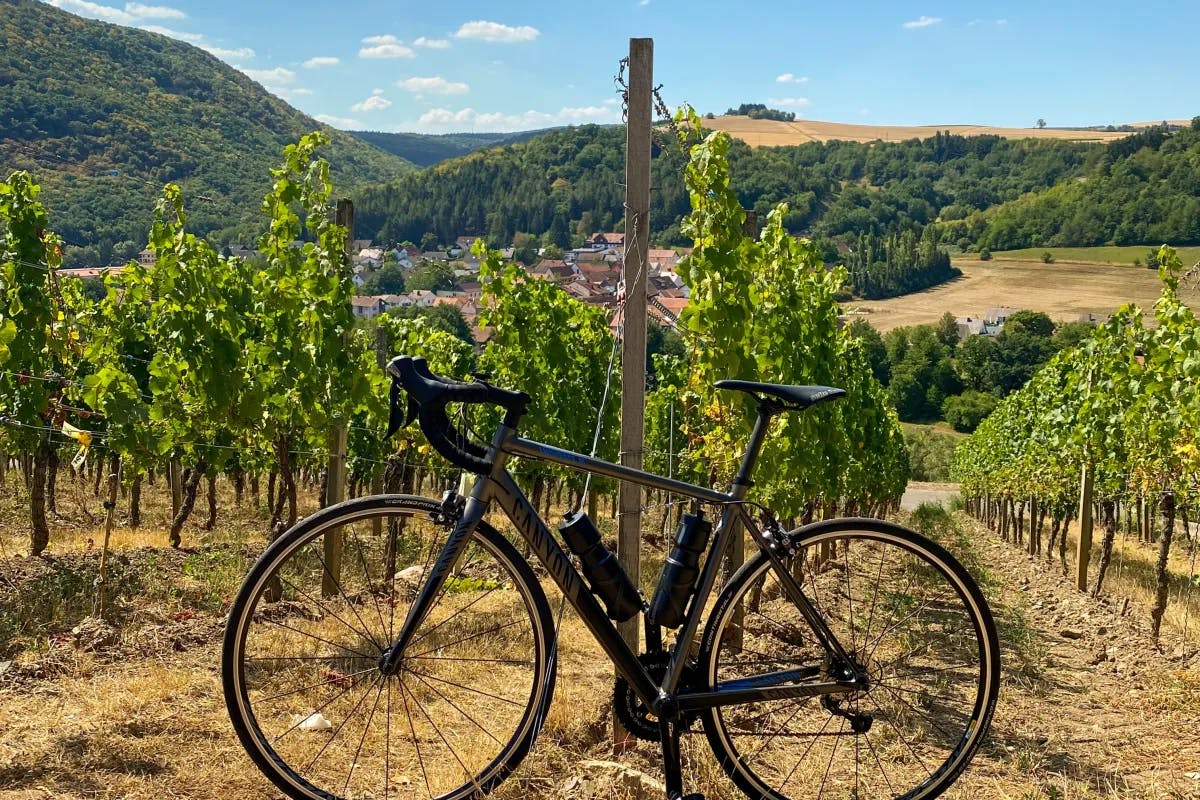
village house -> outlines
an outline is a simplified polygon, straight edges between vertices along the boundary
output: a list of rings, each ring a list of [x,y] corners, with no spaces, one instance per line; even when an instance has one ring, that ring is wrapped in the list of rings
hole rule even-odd
[[[383,312],[379,298],[372,296],[356,296],[351,296],[351,306],[354,317],[362,319],[373,319]]]

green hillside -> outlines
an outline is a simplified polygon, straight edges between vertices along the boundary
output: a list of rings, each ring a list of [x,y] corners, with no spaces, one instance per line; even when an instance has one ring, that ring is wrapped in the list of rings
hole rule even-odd
[[[1190,126],[1172,132],[1165,128],[1152,128],[1100,147],[1086,169],[1073,179],[1023,196],[956,223],[956,233],[994,251],[1055,247],[1088,247],[1106,245],[1200,245],[1200,116]]]
[[[763,215],[781,200],[790,204],[785,222],[790,231],[850,243],[863,234],[887,235],[920,228],[941,219],[962,219],[994,205],[1077,177],[1103,152],[1101,146],[1063,141],[1002,139],[996,136],[965,137],[940,133],[927,139],[893,143],[815,142],[789,147],[752,149],[740,141],[731,142],[730,158],[735,188],[743,205]],[[446,242],[461,234],[484,235],[493,245],[508,244],[517,232],[532,233],[566,247],[592,231],[611,230],[623,220],[624,131],[621,127],[582,126],[543,133],[527,141],[455,158],[362,194],[357,211],[360,231],[394,241],[415,240],[430,231]],[[684,158],[677,146],[667,146],[654,159],[651,229],[656,242],[683,245],[678,223],[690,206],[682,181]]]
[[[91,246],[71,260],[103,261],[144,245],[155,197],[162,182],[173,181],[183,185],[194,229],[240,240],[261,229],[258,206],[270,183],[269,168],[279,160],[282,146],[321,126],[207,52],[159,34],[83,19],[34,0],[0,0],[0,172],[26,168],[36,174],[55,227],[71,243]],[[343,132],[327,129],[333,140],[325,155],[332,162],[335,185],[340,193],[393,179],[411,170],[413,165]]]
[[[526,141],[544,132],[544,129],[514,133],[475,133],[423,134],[402,132],[350,131],[351,134],[381,149],[425,168],[452,158],[463,156],[481,149]]]

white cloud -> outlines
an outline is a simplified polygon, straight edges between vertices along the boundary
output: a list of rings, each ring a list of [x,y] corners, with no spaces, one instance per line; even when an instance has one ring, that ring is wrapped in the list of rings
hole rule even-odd
[[[772,106],[789,106],[801,108],[810,105],[810,99],[801,97],[791,97],[789,98],[767,98],[767,103]]]
[[[646,6],[650,4],[651,0],[639,0],[638,5],[642,7]]]
[[[271,69],[240,69],[245,75],[269,88],[273,86],[284,86],[292,84],[296,77],[295,73],[285,68],[279,67]]]
[[[809,78],[802,76],[797,76],[790,72],[788,73],[783,73],[776,77],[775,82],[783,84],[799,84],[808,82]]]
[[[414,46],[430,49],[446,49],[450,47],[450,42],[445,39],[430,39],[422,36],[413,41]]]
[[[357,112],[367,112],[386,109],[392,105],[391,101],[377,94],[374,94],[364,100],[351,106],[351,110]]]
[[[340,63],[340,59],[336,57],[322,56],[317,56],[309,59],[303,62],[302,67],[310,69],[331,66],[335,66]]]
[[[152,6],[134,2],[130,2],[125,4],[125,11],[134,16],[140,18],[173,19],[183,19],[187,18],[187,14],[182,10],[166,6]]]
[[[250,48],[239,48],[229,49],[202,43],[197,45],[201,48],[220,59],[228,61],[238,59],[250,59],[255,57],[255,51]]]
[[[514,43],[527,42],[536,39],[540,34],[539,30],[530,26],[520,26],[514,27],[495,22],[478,20],[464,23],[454,35],[458,39],[473,39],[491,42]]]
[[[918,19],[905,22],[902,27],[909,29],[914,29],[927,27],[942,22],[941,18],[922,15]]]
[[[277,86],[265,87],[268,91],[276,96],[289,101],[295,100],[297,97],[314,95],[313,90],[301,87],[290,88]]]
[[[204,41],[203,35],[186,32],[182,32],[156,24],[137,25],[142,30],[162,35],[199,46]]]
[[[1007,25],[1007,19],[1002,18],[993,20],[985,19],[975,19],[968,22],[968,27],[974,27],[980,25],[991,25],[1002,26]]]
[[[400,88],[415,94],[433,94],[448,95],[463,94],[469,91],[468,84],[461,82],[451,82],[440,76],[432,77],[415,77],[397,81],[396,85]]]
[[[164,6],[151,6],[138,3],[126,3],[124,8],[108,6],[86,0],[46,0],[51,6],[82,16],[107,22],[126,25],[133,25],[144,19],[186,19],[186,13],[176,8]]]
[[[479,112],[469,107],[456,111],[444,108],[433,109],[423,114],[417,122],[401,125],[401,129],[425,132],[465,132],[476,131],[499,132],[518,131],[560,125],[592,123],[614,123],[620,121],[620,109],[606,104],[597,106],[565,107],[554,113],[531,110],[518,114],[510,114],[499,112]]]
[[[384,89],[380,88],[375,88],[371,91],[373,95],[380,95],[384,94]]]
[[[365,37],[362,41],[364,46],[358,51],[361,58],[383,59],[406,58],[412,58],[416,55],[413,50],[405,45],[394,35],[389,34]]]
[[[343,129],[347,129],[362,128],[362,123],[352,118],[339,117],[325,114],[321,114],[314,116],[317,120],[333,127]]]

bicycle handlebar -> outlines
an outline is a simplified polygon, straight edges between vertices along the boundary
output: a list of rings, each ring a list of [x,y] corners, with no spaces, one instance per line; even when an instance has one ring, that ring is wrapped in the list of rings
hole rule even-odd
[[[530,399],[525,393],[505,390],[482,381],[466,383],[440,377],[430,370],[425,359],[399,355],[388,364],[387,370],[393,379],[388,437],[416,418],[422,431],[432,447],[452,464],[478,474],[489,474],[493,465],[487,457],[488,448],[471,440],[465,432],[453,424],[446,413],[447,403],[496,405],[506,409],[505,426],[514,427],[526,410]],[[408,393],[407,413],[401,418],[400,389]]]

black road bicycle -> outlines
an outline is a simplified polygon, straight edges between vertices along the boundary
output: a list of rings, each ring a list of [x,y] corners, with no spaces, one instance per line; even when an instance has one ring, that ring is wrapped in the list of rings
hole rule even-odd
[[[772,514],[746,498],[754,466],[772,417],[841,397],[841,389],[728,381],[715,386],[753,395],[759,415],[730,492],[691,485],[521,438],[516,432],[529,396],[490,385],[446,380],[431,373],[422,359],[393,359],[392,431],[416,417],[430,444],[453,464],[478,475],[467,498],[449,491],[441,500],[399,495],[367,496],[324,509],[297,524],[269,546],[247,577],[231,608],[222,653],[223,692],[236,732],[256,765],[290,798],[475,798],[497,787],[529,751],[549,711],[556,673],[556,623],[537,575],[515,546],[483,518],[497,505],[617,668],[613,710],[633,734],[661,743],[668,800],[701,797],[684,794],[679,742],[699,722],[723,771],[751,798],[934,798],[963,772],[987,731],[997,696],[1000,666],[997,633],[987,603],[969,573],[941,546],[897,525],[873,519],[833,519],[785,532]],[[583,514],[567,517],[558,530],[581,564],[582,576],[504,466],[512,456],[540,460],[691,497],[694,512],[683,516],[653,599],[646,603]],[[488,446],[474,441],[447,416],[447,404],[490,404],[506,411]],[[710,602],[727,548],[744,530],[758,547]],[[642,616],[647,652],[633,653],[613,624]]]

